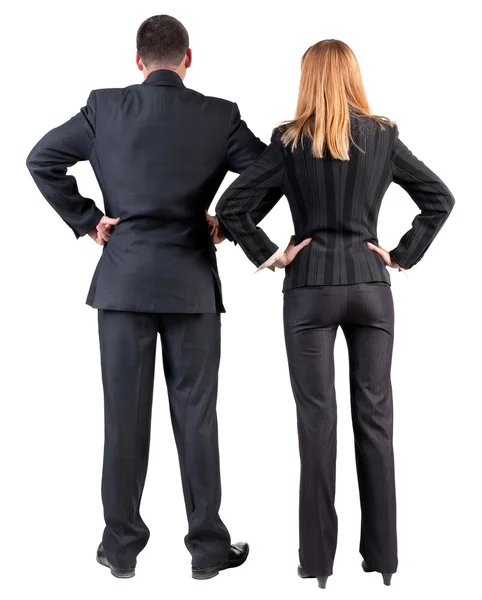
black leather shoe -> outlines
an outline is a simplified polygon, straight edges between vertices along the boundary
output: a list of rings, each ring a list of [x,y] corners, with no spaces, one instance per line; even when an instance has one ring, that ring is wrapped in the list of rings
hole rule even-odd
[[[110,569],[112,575],[118,578],[131,578],[135,576],[135,568],[133,567],[129,569],[119,569],[111,565],[106,557],[104,551],[103,546],[104,545],[100,544],[97,550],[96,560],[100,564]]]
[[[382,575],[383,581],[386,586],[390,586],[391,584],[392,573],[381,573]],[[366,562],[367,561],[363,560],[362,565],[363,570],[368,573],[375,572],[375,569],[370,568]]]
[[[227,558],[220,563],[211,567],[201,568],[192,567],[192,578],[200,580],[209,579],[218,575],[220,571],[241,566],[247,559],[249,552],[249,544],[241,542],[231,545]]]
[[[329,576],[316,576],[308,574],[304,571],[301,565],[299,565],[298,568],[298,576],[303,579],[308,578],[316,578],[318,582],[318,587],[325,590],[328,577]]]

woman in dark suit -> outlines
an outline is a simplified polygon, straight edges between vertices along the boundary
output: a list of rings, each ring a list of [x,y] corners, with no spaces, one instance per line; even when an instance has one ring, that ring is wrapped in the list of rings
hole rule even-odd
[[[300,577],[317,577],[321,588],[332,573],[337,537],[337,517],[335,509],[336,407],[334,380],[334,345],[338,327],[342,328],[349,350],[351,402],[362,517],[360,550],[365,571],[380,571],[387,586],[397,569],[396,504],[392,435],[393,425],[390,375],[394,326],[394,315],[388,268],[409,269],[422,258],[452,210],[455,201],[445,184],[406,148],[399,138],[397,127],[389,119],[371,114],[355,55],[344,42],[326,39],[309,48],[303,58],[298,104],[295,119],[275,129],[270,145],[254,165],[244,172],[225,193],[216,207],[222,233],[240,245],[249,259],[260,268],[285,268],[284,295],[284,327],[291,382],[297,408],[301,463],[300,506]],[[377,219],[383,195],[392,181],[402,186],[421,210],[396,248],[388,252],[378,246]],[[280,250],[256,224],[255,214],[266,214],[283,193],[288,198],[296,234],[285,251]],[[267,192],[278,187],[281,194]]]

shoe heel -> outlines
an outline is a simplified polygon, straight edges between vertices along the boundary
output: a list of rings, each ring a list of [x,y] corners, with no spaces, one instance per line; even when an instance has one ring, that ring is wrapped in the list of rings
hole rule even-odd
[[[215,577],[219,574],[219,569],[215,569],[217,570],[206,570],[206,572],[197,572],[193,571],[192,574],[192,578],[196,580],[206,580],[211,579]]]
[[[317,577],[318,585],[319,588],[323,589],[327,588],[326,587],[328,576],[323,576],[325,577]]]
[[[391,573],[382,573],[382,576],[384,585],[389,586],[391,585],[391,579],[393,574]],[[368,565],[364,559],[362,563],[362,568],[364,572],[370,573],[374,572],[374,569],[371,569]]]
[[[362,565],[361,564],[363,571],[369,573],[374,571],[368,567],[368,565],[365,560],[363,560]]]

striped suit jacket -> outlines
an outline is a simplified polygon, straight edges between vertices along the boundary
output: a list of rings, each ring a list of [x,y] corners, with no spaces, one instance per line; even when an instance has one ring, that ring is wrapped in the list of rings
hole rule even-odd
[[[399,140],[397,126],[382,129],[378,123],[366,117],[351,117],[352,139],[349,161],[327,158],[314,158],[309,140],[294,150],[285,147],[281,141],[282,129],[275,129],[270,145],[255,163],[232,184],[220,199],[216,209],[222,228],[228,238],[238,243],[252,262],[259,267],[279,249],[261,228],[257,227],[257,214],[266,215],[283,194],[287,196],[294,224],[296,244],[311,236],[312,241],[287,268],[283,291],[304,286],[339,285],[378,281],[391,282],[383,259],[367,247],[368,240],[378,245],[377,228],[378,214],[384,194],[392,181],[402,186],[414,200],[421,212],[416,216],[410,229],[390,253],[393,260],[407,270],[421,259],[446,220],[454,204],[454,199],[446,185]]]

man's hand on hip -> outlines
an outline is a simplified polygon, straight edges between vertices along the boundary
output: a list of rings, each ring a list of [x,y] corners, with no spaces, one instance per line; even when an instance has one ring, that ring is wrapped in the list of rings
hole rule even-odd
[[[208,224],[209,230],[212,240],[214,244],[218,244],[226,239],[219,224],[218,216],[211,216],[206,211],[206,219]]]
[[[104,215],[99,222],[96,227],[91,230],[88,235],[99,245],[104,245],[108,242],[113,229],[118,223],[120,220],[120,218],[111,218]]]

